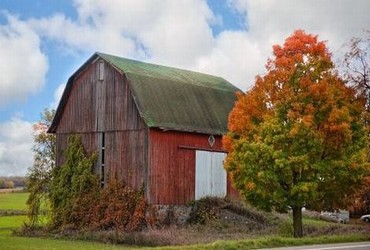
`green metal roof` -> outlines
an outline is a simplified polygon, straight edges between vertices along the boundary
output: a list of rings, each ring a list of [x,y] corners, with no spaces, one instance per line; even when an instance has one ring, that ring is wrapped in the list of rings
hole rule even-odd
[[[235,93],[240,90],[222,78],[192,71],[146,63],[101,53],[96,53],[87,63],[94,60],[98,57],[102,58],[124,74],[128,80],[132,90],[132,94],[140,114],[147,126],[170,130],[186,131],[213,134],[224,134],[227,130],[227,125],[228,115],[234,105],[236,98]]]
[[[188,131],[216,134],[224,134],[227,130],[227,123],[228,115],[234,105],[236,99],[235,92],[240,90],[222,78],[192,71],[163,66],[136,61],[106,54],[98,53],[98,55],[126,74],[126,76],[130,83],[134,98],[141,116],[149,127],[157,127],[165,129]]]

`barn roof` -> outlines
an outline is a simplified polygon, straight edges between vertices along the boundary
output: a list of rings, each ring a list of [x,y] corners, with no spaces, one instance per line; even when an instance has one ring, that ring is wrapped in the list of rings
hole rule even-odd
[[[146,63],[101,53],[95,53],[68,81],[65,92],[58,107],[55,118],[49,130],[51,132],[55,132],[60,117],[65,104],[68,98],[69,92],[75,76],[88,64],[95,60],[99,57],[103,59],[125,75],[129,82],[134,100],[141,116],[148,127],[153,127],[168,130],[173,130],[213,134],[224,134],[227,130],[227,123],[228,115],[232,108],[236,99],[235,93],[240,90],[222,78],[192,71]]]

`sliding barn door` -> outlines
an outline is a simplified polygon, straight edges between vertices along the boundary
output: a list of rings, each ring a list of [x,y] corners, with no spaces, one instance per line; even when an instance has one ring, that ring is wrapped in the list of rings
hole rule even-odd
[[[223,197],[226,196],[227,190],[227,175],[223,165],[224,160],[226,156],[226,153],[204,151],[198,150],[196,152],[196,164],[195,187],[195,199],[197,200],[204,197],[209,196]]]

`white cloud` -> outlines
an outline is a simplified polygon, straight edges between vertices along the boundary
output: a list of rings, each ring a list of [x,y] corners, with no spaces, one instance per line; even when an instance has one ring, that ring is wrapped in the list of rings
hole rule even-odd
[[[214,44],[214,40],[209,23],[216,19],[204,1],[199,1],[195,0],[189,1],[170,1],[163,1],[159,15],[155,17],[155,22],[153,26],[139,34],[144,44],[148,49],[151,56],[154,61],[159,61],[173,64],[177,66],[183,66],[188,67],[194,65],[198,57],[206,55],[210,52]]]
[[[7,23],[4,25],[0,25],[0,94],[0,106],[15,101],[24,100],[28,94],[37,92],[43,85],[48,66],[47,60],[45,56],[40,50],[40,40],[38,36],[26,23],[19,20],[15,17],[9,14],[2,14],[7,18]]]
[[[104,0],[94,0],[88,1],[76,0],[75,4],[78,15],[77,20],[72,20],[61,14],[46,18],[30,20],[30,23],[38,33],[46,37],[60,42],[66,46],[85,51],[99,51],[137,58],[147,59],[164,63],[179,65],[194,65],[197,56],[205,54],[212,48],[213,40],[212,32],[208,23],[216,20],[205,1],[193,0],[174,1],[170,0],[155,0],[151,1],[141,0],[134,1],[128,0],[113,0],[108,3]]]
[[[341,0],[333,4],[330,0],[320,1],[283,1],[269,0],[261,1],[239,0],[229,0],[229,5],[239,12],[245,14],[245,21],[249,31],[223,31],[216,38],[212,34],[210,24],[220,23],[220,16],[216,17],[211,11],[206,1],[192,0],[175,1],[167,0],[139,0],[135,1],[125,0],[113,0],[108,3],[104,0],[75,0],[75,5],[78,15],[76,20],[69,19],[62,14],[57,14],[49,18],[35,19],[31,21],[32,26],[41,34],[49,39],[55,39],[69,48],[85,51],[101,51],[135,58],[162,64],[199,70],[222,76],[244,89],[252,84],[256,75],[264,72],[264,65],[271,53],[272,44],[280,43],[296,29],[302,28],[309,32],[320,35],[320,39],[328,39],[331,49],[335,52],[339,50],[340,46],[354,36],[359,34],[366,24],[370,23],[370,17],[366,12],[365,6],[369,5],[366,0],[358,1]]]
[[[150,1],[142,0],[133,1],[127,0],[113,0],[108,3],[104,0],[85,1],[81,0],[75,0],[74,4],[78,15],[75,20],[60,14],[40,19],[35,19],[28,21],[38,34],[47,39],[54,40],[64,45],[68,49],[87,52],[100,51],[157,63],[192,69],[222,76],[245,90],[253,84],[256,75],[265,73],[264,65],[271,54],[273,44],[282,44],[285,38],[295,30],[301,28],[313,34],[319,34],[319,40],[329,40],[328,44],[332,52],[338,57],[342,45],[354,36],[358,36],[370,21],[370,17],[366,11],[370,6],[370,2],[363,0],[340,0],[334,3],[329,0],[298,1],[290,0],[279,1],[275,0],[254,1],[248,0],[229,0],[229,5],[240,13],[244,14],[247,30],[233,31],[224,30],[216,37],[212,35],[211,25],[217,23],[222,24],[222,18],[213,14],[206,1],[192,0],[175,1],[167,0],[154,0]]]
[[[196,68],[197,70],[215,75],[220,75],[231,82],[235,85],[244,90],[249,86],[253,84],[255,75],[264,70],[264,64],[266,59],[261,56],[259,44],[251,40],[247,33],[239,31],[227,31],[221,33],[217,39],[215,45],[210,54],[199,58]]]
[[[40,19],[34,19],[30,21],[31,26],[42,36],[59,42],[67,48],[87,52],[100,51],[152,62],[202,71],[224,77],[244,90],[253,84],[255,76],[265,72],[264,66],[271,53],[273,44],[282,44],[285,38],[301,27],[310,33],[318,34],[320,40],[328,40],[329,47],[337,60],[342,45],[352,37],[361,35],[362,30],[370,23],[370,15],[366,12],[370,7],[370,2],[366,0],[339,0],[334,3],[329,0],[298,1],[290,0],[264,0],[260,1],[244,0],[229,0],[229,6],[245,16],[245,23],[249,30],[231,31],[225,30],[215,37],[212,33],[211,25],[217,23],[222,24],[222,19],[211,11],[205,0],[139,0],[135,1],[125,0],[113,0],[108,3],[104,0],[74,0],[77,16],[75,20],[60,14]]]
[[[30,24],[36,32],[47,39],[54,40],[61,43],[67,50],[71,49],[86,51],[102,51],[115,54],[122,54],[126,56],[132,56],[135,52],[135,44],[132,39],[122,36],[120,32],[108,26],[106,29],[100,29],[92,24],[86,23],[80,20],[74,22],[62,14],[57,14],[49,18],[33,19],[29,21]]]
[[[28,167],[32,165],[33,156],[31,148],[33,139],[32,136],[32,123],[25,121],[18,117],[14,117],[10,120],[2,123],[0,123],[0,176],[20,175],[25,175]]]
[[[265,63],[271,54],[273,44],[282,44],[287,36],[291,35],[295,29],[304,29],[306,32],[319,35],[319,39],[328,41],[328,46],[333,55],[333,60],[338,61],[343,52],[343,45],[355,36],[361,36],[364,29],[369,29],[370,19],[368,12],[370,8],[370,2],[366,0],[340,0],[336,1],[324,0],[300,1],[288,0],[264,0],[260,1],[246,0],[229,0],[230,4],[238,11],[245,14],[245,20],[249,28],[248,33],[250,41],[255,44],[258,44],[258,48]],[[264,72],[257,72],[247,69],[250,75]]]

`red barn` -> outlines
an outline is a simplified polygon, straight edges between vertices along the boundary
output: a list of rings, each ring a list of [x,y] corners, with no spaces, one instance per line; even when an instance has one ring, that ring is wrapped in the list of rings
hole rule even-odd
[[[102,186],[106,183],[108,174],[115,172],[129,185],[135,189],[144,186],[147,199],[152,204],[180,205],[205,196],[216,196],[235,195],[236,191],[231,187],[222,163],[226,153],[222,148],[221,137],[227,130],[227,119],[236,99],[237,88],[220,77],[174,68],[145,63],[100,53],[96,53],[73,74],[69,79],[49,131],[56,134],[57,142],[57,167],[63,163],[63,152],[67,145],[67,137],[72,134],[80,134],[85,148],[87,152],[96,152],[100,155],[94,171],[100,175]]]

